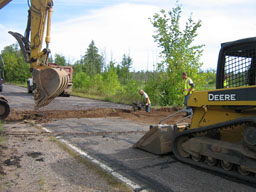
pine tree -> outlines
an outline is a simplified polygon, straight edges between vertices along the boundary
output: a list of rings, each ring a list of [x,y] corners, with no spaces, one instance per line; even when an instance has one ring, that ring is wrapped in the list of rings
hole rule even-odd
[[[90,76],[92,76],[96,74],[101,73],[103,70],[103,64],[104,66],[103,57],[98,53],[98,49],[95,45],[94,41],[92,39],[92,41],[87,49],[86,53],[85,54],[82,59],[83,66],[82,68],[84,72]]]
[[[123,83],[126,83],[131,77],[130,73],[129,72],[133,62],[131,57],[129,56],[127,56],[124,54],[122,59],[120,72],[121,74],[121,79]]]

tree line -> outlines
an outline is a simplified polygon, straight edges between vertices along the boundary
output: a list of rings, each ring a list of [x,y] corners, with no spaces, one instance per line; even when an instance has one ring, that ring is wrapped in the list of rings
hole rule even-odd
[[[169,11],[162,10],[158,13],[154,14],[150,21],[155,29],[154,39],[161,51],[159,56],[161,60],[154,71],[132,71],[133,60],[130,55],[124,54],[121,61],[117,62],[114,59],[107,63],[104,57],[99,51],[94,41],[91,41],[84,55],[72,65],[74,69],[73,80],[74,89],[81,92],[92,95],[98,95],[107,98],[116,98],[116,100],[126,103],[141,100],[137,90],[144,89],[148,94],[153,104],[158,105],[181,105],[183,102],[183,95],[182,93],[184,88],[183,81],[181,77],[181,72],[187,72],[188,76],[192,78],[195,83],[196,90],[207,89],[211,89],[215,88],[215,70],[209,70],[205,71],[201,70],[203,63],[199,60],[203,52],[204,45],[195,45],[194,41],[198,34],[197,32],[201,25],[201,21],[194,21],[191,15],[182,31],[180,22],[182,10],[181,5],[177,4],[176,7]],[[5,80],[10,81],[23,82],[30,76],[29,65],[25,62],[17,45],[11,45],[6,47],[2,50],[1,54],[5,63]],[[66,57],[55,53],[54,58],[50,57],[48,61],[54,62],[60,65],[70,65],[65,58]]]

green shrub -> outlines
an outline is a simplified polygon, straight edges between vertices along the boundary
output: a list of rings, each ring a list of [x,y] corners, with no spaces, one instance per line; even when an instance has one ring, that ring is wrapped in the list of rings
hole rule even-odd
[[[90,77],[85,74],[85,73],[81,71],[76,73],[75,74],[73,78],[73,86],[76,88],[88,90],[90,86],[91,83],[90,78]]]

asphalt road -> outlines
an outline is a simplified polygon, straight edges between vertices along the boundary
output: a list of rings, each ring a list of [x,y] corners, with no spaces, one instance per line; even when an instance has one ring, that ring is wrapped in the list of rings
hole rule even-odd
[[[130,109],[131,107],[126,105],[116,104],[108,102],[100,101],[71,96],[72,97],[58,97],[56,98],[48,105],[37,110],[40,110],[38,111],[51,110],[84,110],[92,108],[113,108]],[[4,84],[3,89],[2,95],[6,96],[9,102],[9,104],[11,108],[15,108],[17,110],[32,110],[34,109],[34,105],[33,94],[28,94],[26,88],[19,87],[12,85],[8,84]]]
[[[172,155],[158,156],[133,148],[133,144],[142,136],[142,133],[135,133],[135,131],[144,131],[148,130],[148,125],[140,124],[116,117],[109,118],[90,118],[57,120],[42,125],[54,132],[84,133],[91,132],[111,132],[110,134],[89,136],[82,134],[65,134],[58,137],[67,141],[101,162],[107,165],[117,172],[141,186],[141,190],[145,189],[149,191],[153,191],[162,192],[166,191],[170,192],[175,191],[204,192],[228,191],[232,192],[239,191],[256,191],[256,186],[235,179],[187,165],[177,161]],[[102,107],[127,108],[126,106],[96,101],[74,97],[68,98],[58,98],[51,104],[42,110],[54,109],[57,110],[59,106],[63,110],[78,108],[84,109],[98,106]],[[33,109],[33,100],[32,95],[28,95],[25,89],[9,85],[5,85],[3,94],[9,99],[11,107],[19,109]],[[133,131],[132,133],[119,134],[116,132],[124,132]]]

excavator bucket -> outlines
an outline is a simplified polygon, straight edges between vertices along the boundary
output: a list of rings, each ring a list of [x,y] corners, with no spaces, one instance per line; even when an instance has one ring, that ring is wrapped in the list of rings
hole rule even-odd
[[[137,148],[138,148],[157,155],[166,154],[172,152],[172,142],[174,137],[175,131],[174,125],[159,124],[157,125],[152,125],[150,126],[150,130],[133,146]]]
[[[36,85],[36,89],[34,93],[35,106],[39,108],[44,106],[50,103],[53,99],[61,94],[68,85],[69,79],[68,74],[63,70],[54,68],[47,66],[42,66],[38,68],[34,68],[32,72],[33,78],[34,81]]]
[[[50,103],[54,98],[58,96],[67,88],[69,80],[68,74],[62,69],[57,68],[53,68],[47,65],[40,65],[42,66],[33,67],[32,76],[33,74],[33,79],[36,85],[36,89],[34,93],[35,106],[39,108],[44,106]],[[20,46],[25,60],[29,62],[29,60],[28,56],[30,53],[30,46],[28,41],[20,34],[16,32],[9,31],[9,32],[18,42]]]

